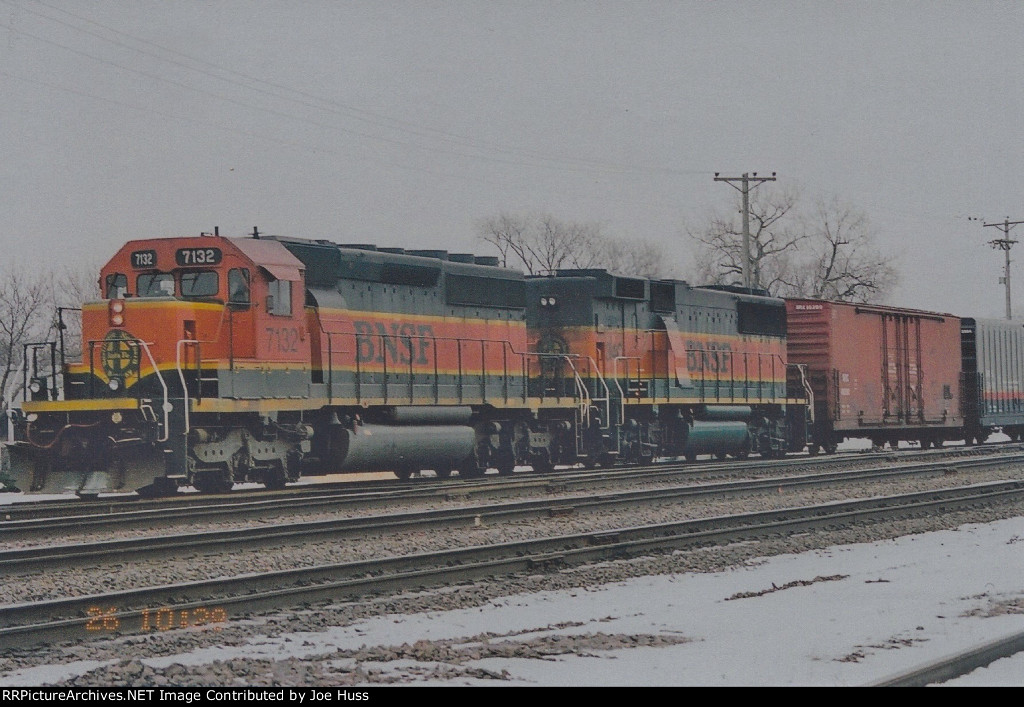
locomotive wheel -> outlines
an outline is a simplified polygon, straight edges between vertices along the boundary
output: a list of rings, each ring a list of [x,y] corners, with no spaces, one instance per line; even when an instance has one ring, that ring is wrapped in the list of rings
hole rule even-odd
[[[152,483],[142,487],[137,490],[137,494],[142,498],[157,498],[175,495],[178,491],[177,483],[173,480],[166,477],[157,477]]]
[[[208,470],[196,472],[193,481],[193,485],[199,492],[208,494],[229,492],[233,486],[233,481],[230,479],[228,470]]]
[[[809,456],[815,456],[819,453],[820,449],[821,449],[819,445],[815,444],[809,444],[807,449]]]
[[[267,490],[279,490],[285,488],[287,480],[286,475],[283,468],[277,468],[267,472],[264,479],[264,485]]]
[[[412,467],[404,466],[400,466],[402,467],[397,467],[394,471],[395,474],[399,479],[404,481],[410,478],[414,470]]]
[[[460,478],[469,479],[482,478],[485,474],[486,470],[480,468],[474,463],[466,463],[459,467],[458,470]]]
[[[445,479],[450,478],[453,470],[449,467],[443,467],[435,470],[436,477],[440,479]]]
[[[531,461],[531,465],[534,471],[540,473],[552,473],[554,470],[554,465],[546,455],[536,455]]]
[[[499,453],[498,458],[495,464],[498,474],[502,476],[512,474],[516,465],[514,457],[510,449],[503,453]]]
[[[837,443],[833,442],[829,442],[822,446],[825,453],[831,455],[836,453],[837,449]]]

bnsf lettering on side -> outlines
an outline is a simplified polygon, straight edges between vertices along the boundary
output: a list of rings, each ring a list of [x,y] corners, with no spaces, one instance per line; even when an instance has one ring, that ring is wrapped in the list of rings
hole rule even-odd
[[[420,365],[425,365],[431,362],[429,354],[432,350],[434,333],[431,325],[406,323],[392,323],[388,326],[380,322],[354,321],[356,336],[358,362],[372,362],[385,363],[385,356],[388,362],[402,364],[414,363]]]
[[[691,372],[708,372],[729,374],[729,367],[732,356],[731,345],[727,343],[719,344],[712,344],[709,350],[703,349],[700,342],[686,341],[687,370]]]

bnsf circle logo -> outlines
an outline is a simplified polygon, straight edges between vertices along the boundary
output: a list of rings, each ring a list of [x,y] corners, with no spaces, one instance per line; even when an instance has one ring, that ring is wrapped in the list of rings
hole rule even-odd
[[[123,379],[138,373],[140,358],[140,348],[131,335],[121,330],[110,330],[106,336],[101,346],[101,364],[104,372],[108,378],[119,378]]]

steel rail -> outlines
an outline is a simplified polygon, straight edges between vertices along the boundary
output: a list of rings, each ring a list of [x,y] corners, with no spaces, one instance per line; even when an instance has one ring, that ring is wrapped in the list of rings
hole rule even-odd
[[[335,489],[344,489],[345,493],[370,493],[402,491],[411,487],[420,489],[428,483],[433,487],[451,489],[498,483],[509,485],[520,483],[542,484],[553,479],[563,480],[579,478],[596,479],[678,473],[684,471],[696,475],[702,473],[727,473],[739,470],[773,469],[791,467],[840,465],[882,459],[893,461],[999,454],[1024,448],[1020,443],[1003,442],[970,447],[956,446],[933,450],[904,449],[872,452],[866,451],[817,456],[805,455],[776,460],[753,459],[720,461],[708,460],[699,463],[665,460],[653,465],[633,467],[625,466],[597,471],[578,468],[562,468],[549,473],[533,472],[518,472],[507,478],[491,474],[485,479],[466,480],[462,479],[448,480],[420,479],[406,483],[393,478],[379,481],[329,481],[290,486],[280,490],[241,490],[214,496],[202,494],[181,494],[167,498],[150,499],[124,494],[85,499],[71,498],[65,500],[29,501],[13,504],[0,504],[0,530],[4,521],[59,519],[66,522],[70,511],[79,516],[98,516],[134,512],[152,512],[158,510],[191,508],[197,512],[214,505],[219,513],[228,505],[263,504],[283,498],[311,498],[315,503],[317,494],[332,494]]]
[[[184,519],[266,517],[267,513],[357,506],[361,508],[389,507],[397,501],[443,501],[474,496],[503,495],[541,491],[549,493],[566,491],[575,486],[590,487],[603,483],[620,483],[637,480],[655,483],[673,479],[742,473],[764,473],[787,468],[820,467],[823,461],[828,465],[860,464],[873,460],[860,454],[845,459],[805,457],[800,460],[774,461],[759,465],[739,464],[698,466],[687,464],[624,468],[601,472],[571,470],[540,476],[529,474],[509,479],[496,477],[468,482],[451,481],[428,485],[408,484],[384,490],[329,493],[325,494],[299,494],[294,496],[237,500],[221,496],[199,504],[182,505],[177,503],[151,508],[132,508],[95,514],[69,515],[78,505],[60,505],[61,516],[0,520],[0,539],[14,539],[56,532],[67,534],[85,530],[124,528],[141,523],[151,528],[155,523],[169,523]],[[993,458],[1012,463],[1020,456],[1018,450],[988,452],[958,452],[941,454],[940,459]],[[879,455],[888,461],[894,461],[891,455]]]
[[[549,498],[448,509],[390,513],[386,515],[264,525],[251,528],[205,531],[177,535],[40,546],[0,551],[0,576],[32,570],[46,571],[94,563],[107,559],[120,563],[128,555],[136,562],[202,551],[245,549],[365,534],[371,532],[400,532],[432,527],[459,527],[488,522],[561,515],[610,507],[647,505],[753,492],[766,489],[786,489],[934,474],[948,474],[971,468],[1002,466],[1007,460],[986,458],[961,461],[956,469],[945,463],[931,463],[904,467],[835,472],[789,477],[703,484],[602,494],[553,500]],[[1017,461],[1024,461],[1022,454]]]
[[[1019,632],[986,643],[883,679],[870,685],[876,687],[922,687],[942,683],[968,674],[979,668],[985,667],[997,660],[1015,655],[1024,651],[1024,632]]]

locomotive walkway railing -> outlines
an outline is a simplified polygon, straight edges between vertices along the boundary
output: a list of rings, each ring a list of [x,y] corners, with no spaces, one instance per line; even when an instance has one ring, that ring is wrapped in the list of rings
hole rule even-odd
[[[400,402],[441,404],[443,400],[452,398],[459,403],[478,401],[482,403],[528,399],[526,362],[507,340],[441,337],[425,335],[339,332],[321,330],[327,341],[327,357],[324,382],[329,400],[352,397],[357,401],[372,399],[388,404]],[[351,373],[351,378],[339,377],[344,373]]]
[[[608,411],[611,397],[608,385],[593,358],[576,354],[529,352],[519,351],[508,340],[441,337],[427,335],[339,332],[321,329],[321,334],[326,340],[326,360],[321,379],[330,400],[351,398],[358,402],[442,404],[447,400],[459,403],[528,402],[530,398],[563,400],[568,398],[578,405],[586,405],[585,416],[589,419],[590,405],[601,402],[605,409],[603,425],[608,425]],[[574,361],[585,361],[583,370]]]

